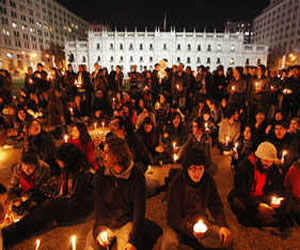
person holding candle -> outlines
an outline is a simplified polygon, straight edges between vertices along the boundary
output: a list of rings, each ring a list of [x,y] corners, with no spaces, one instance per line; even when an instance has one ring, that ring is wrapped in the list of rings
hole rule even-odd
[[[56,156],[56,161],[60,168],[60,175],[55,183],[55,190],[51,199],[45,201],[16,223],[2,229],[4,246],[6,247],[10,247],[27,239],[38,233],[54,228],[58,226],[67,225],[71,223],[75,223],[87,216],[93,211],[93,203],[92,184],[93,176],[90,172],[88,167],[90,165],[85,154],[74,145],[70,144],[63,144],[58,149]]]
[[[237,111],[233,109],[229,109],[227,113],[227,118],[222,119],[221,123],[220,124],[218,140],[219,142],[219,147],[222,153],[226,154],[228,152],[232,149],[234,145],[238,140],[240,136],[241,128],[241,124],[238,122],[237,117],[239,116]]]
[[[269,200],[273,193],[282,193],[283,189],[283,176],[275,165],[274,162],[278,160],[276,147],[269,142],[263,142],[258,146],[257,150],[246,159],[241,162],[236,169],[235,179],[234,180],[234,186],[228,197],[228,201],[232,210],[236,215],[240,223],[246,226],[260,226],[273,225],[276,221],[274,217],[275,213],[274,209],[269,205]]]
[[[38,93],[40,93],[47,89],[47,73],[48,72],[44,71],[44,67],[42,63],[38,63],[37,65],[37,69],[33,74],[33,78],[34,84],[36,87],[37,94]]]
[[[175,178],[169,187],[167,202],[167,222],[169,227],[165,232],[163,236],[162,249],[177,249],[180,242],[190,245],[195,249],[202,247],[222,247],[226,248],[230,246],[232,238],[226,222],[223,209],[223,205],[217,190],[216,185],[212,177],[205,171],[206,165],[205,156],[203,152],[198,149],[191,149],[186,155],[182,163],[183,169]],[[208,222],[207,217],[206,210],[207,208],[214,219],[214,223]],[[198,224],[201,219],[202,226]]]
[[[8,194],[9,194],[9,200],[13,201],[13,205],[12,210],[21,215],[25,214],[29,212],[34,208],[44,202],[46,199],[51,198],[55,190],[55,187],[53,177],[51,177],[51,170],[48,164],[38,159],[37,155],[33,152],[26,152],[28,153],[23,153],[22,158],[20,163],[13,166],[13,174],[12,176]]]
[[[102,236],[106,231],[109,239],[116,238],[117,249],[133,250],[140,249],[149,249],[142,246],[144,239],[154,237],[150,234],[144,234],[146,226],[145,221],[145,178],[142,172],[138,169],[133,161],[132,155],[126,142],[114,136],[108,137],[104,146],[103,158],[105,167],[98,172],[94,183],[95,223],[92,229],[88,235],[85,249],[103,249],[103,247],[109,246],[111,241],[105,243]]]

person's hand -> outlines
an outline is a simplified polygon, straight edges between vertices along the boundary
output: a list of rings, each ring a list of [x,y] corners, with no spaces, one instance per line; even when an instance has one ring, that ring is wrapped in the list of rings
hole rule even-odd
[[[155,149],[155,151],[159,153],[163,153],[164,151],[164,147],[160,146],[157,146]]]
[[[264,217],[270,218],[274,213],[274,209],[272,207],[265,203],[260,203],[258,207],[259,216],[260,214],[263,218]]]
[[[232,241],[232,237],[231,233],[229,229],[225,227],[221,227],[219,233],[220,239],[222,243],[224,248],[228,248],[231,244]]]
[[[98,235],[96,239],[99,244],[100,245],[104,247],[106,247],[110,245],[110,239],[109,232],[108,228],[102,227],[102,229]]]
[[[204,232],[206,233],[198,232],[193,231],[193,236],[198,240],[200,240],[204,238],[208,231]]]
[[[268,125],[265,132],[266,134],[270,134],[269,133],[272,127],[271,125]]]
[[[128,242],[125,246],[124,249],[125,250],[137,250],[137,248],[135,246]]]
[[[13,204],[14,206],[19,207],[21,204],[22,203],[20,199],[18,199],[14,201]]]
[[[169,136],[169,134],[167,133],[165,133],[163,134],[164,138],[168,138]]]

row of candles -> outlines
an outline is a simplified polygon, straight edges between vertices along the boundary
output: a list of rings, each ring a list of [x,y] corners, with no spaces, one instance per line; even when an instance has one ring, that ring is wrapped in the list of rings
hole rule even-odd
[[[77,243],[76,245],[77,237],[74,235],[72,235],[70,239],[71,245],[72,250],[76,250],[76,249]],[[35,243],[35,250],[39,250],[41,245],[41,240],[39,239],[37,239]]]
[[[258,92],[262,90],[261,84],[258,82],[256,82],[255,85],[255,91]],[[292,94],[293,91],[291,89],[285,88],[282,91],[283,94]],[[231,88],[232,93],[233,92],[236,92],[237,90],[237,85],[233,85]],[[272,85],[271,84],[270,88],[272,92],[277,90],[276,89],[273,85]]]

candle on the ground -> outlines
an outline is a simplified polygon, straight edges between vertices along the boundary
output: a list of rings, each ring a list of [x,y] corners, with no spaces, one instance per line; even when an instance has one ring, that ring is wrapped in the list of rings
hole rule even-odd
[[[72,236],[71,237],[72,250],[76,250],[76,236],[74,235]]]
[[[277,208],[280,207],[281,203],[284,199],[283,197],[272,196],[271,201],[271,205],[273,208]]]
[[[41,242],[40,239],[37,239],[35,245],[35,250],[38,250],[40,246]]]
[[[200,220],[195,224],[194,225],[193,229],[195,233],[200,233],[205,234],[207,232],[208,228],[206,224],[201,220]]]

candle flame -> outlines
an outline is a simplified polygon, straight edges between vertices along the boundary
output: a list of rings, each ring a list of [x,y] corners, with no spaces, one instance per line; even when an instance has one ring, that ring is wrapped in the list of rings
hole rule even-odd
[[[105,122],[103,120],[102,124],[102,128],[106,127],[105,126]]]
[[[280,203],[285,199],[282,197],[273,196],[271,200],[272,207],[273,206],[278,207],[282,204]]]
[[[40,246],[41,242],[40,239],[37,239],[36,241],[36,245],[35,249],[38,250]]]
[[[108,233],[107,231],[103,231],[100,233],[100,237],[101,241],[107,244],[109,244],[109,240]]]
[[[72,236],[71,237],[72,250],[76,250],[76,236],[74,235]]]
[[[201,220],[199,220],[194,226],[193,228],[194,232],[199,233],[205,233],[208,229],[207,225]]]
[[[173,159],[175,163],[179,158],[177,154],[173,154]]]
[[[176,142],[174,140],[173,145],[173,149],[177,148],[176,147]]]
[[[64,135],[64,140],[66,144],[68,141],[68,135]]]

